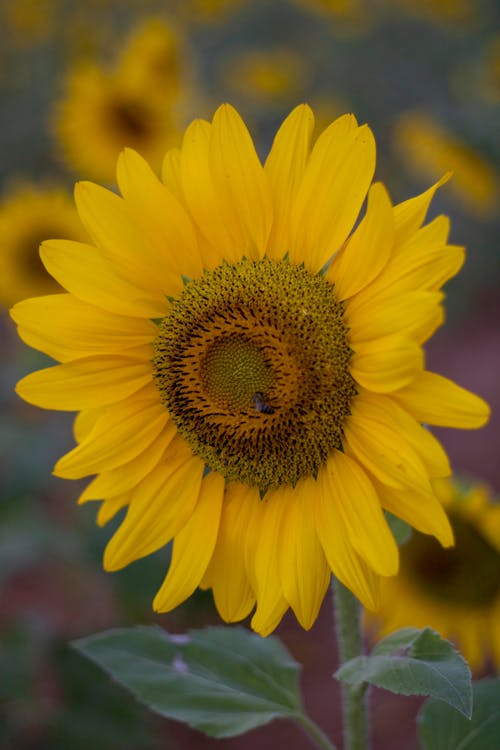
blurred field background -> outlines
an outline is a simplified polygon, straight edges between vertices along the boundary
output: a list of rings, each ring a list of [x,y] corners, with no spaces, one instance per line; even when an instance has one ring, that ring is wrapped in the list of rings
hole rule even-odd
[[[498,241],[500,180],[500,7],[495,0],[169,0],[85,0],[0,0],[0,336],[0,485],[0,750],[141,750],[189,748],[306,748],[308,742],[296,728],[277,722],[246,737],[217,742],[146,713],[96,668],[68,648],[68,640],[110,627],[152,622],[151,600],[165,574],[168,549],[113,575],[101,572],[102,551],[113,530],[95,526],[97,504],[75,505],[83,485],[52,478],[52,464],[72,445],[71,414],[44,412],[21,402],[12,391],[17,378],[50,362],[18,340],[6,309],[19,299],[55,291],[36,254],[39,241],[53,237],[80,238],[71,198],[74,180],[89,179],[113,186],[113,165],[122,146],[134,146],[157,167],[166,148],[179,144],[184,127],[196,116],[209,117],[221,101],[231,101],[249,124],[262,156],[267,153],[277,126],[294,105],[305,100],[313,106],[320,128],[347,110],[372,126],[379,147],[376,178],[385,182],[395,203],[422,191],[449,169],[455,176],[436,196],[430,216],[445,212],[452,220],[451,242],[468,247],[467,266],[448,286],[447,321],[428,346],[428,366],[487,398],[494,412],[487,428],[473,433],[438,430],[456,472],[485,480],[500,492],[500,420],[497,409],[500,392],[500,250]],[[339,710],[333,703],[330,676],[336,666],[329,599],[311,633],[303,633],[288,616],[277,631],[304,668],[306,703],[314,718],[340,743]],[[417,749],[414,719],[419,702],[375,690],[375,750]],[[174,612],[156,619],[162,626],[174,631],[218,621],[210,596],[201,593]]]

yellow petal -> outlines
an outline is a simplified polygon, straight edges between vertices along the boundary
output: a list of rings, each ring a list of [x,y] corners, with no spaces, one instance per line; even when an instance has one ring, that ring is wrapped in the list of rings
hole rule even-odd
[[[86,438],[75,448],[60,459],[54,469],[54,474],[62,478],[75,479],[109,470],[127,463],[149,447],[162,431],[168,420],[168,413],[158,399],[152,400],[140,398],[135,394],[131,398],[110,406],[104,412]]]
[[[278,130],[268,157],[265,163],[265,170],[268,176],[271,190],[274,210],[274,218],[268,245],[267,255],[274,259],[280,259],[287,252],[290,245],[290,227],[292,207],[305,170],[310,151],[310,144],[314,123],[314,116],[309,106],[304,104],[296,107],[286,119]]]
[[[449,220],[445,216],[440,216],[417,232],[404,244],[397,248],[383,272],[365,292],[365,296],[397,295],[408,291],[421,290],[438,291],[444,283],[458,272],[464,262],[465,254],[464,248],[446,244],[449,227]]]
[[[99,526],[103,526],[107,523],[124,507],[129,503],[129,497],[126,493],[125,495],[120,495],[116,497],[110,498],[101,503],[97,516],[97,523]]]
[[[107,407],[95,407],[97,408],[88,409],[80,411],[76,416],[73,423],[73,434],[77,442],[81,442],[90,432],[94,427],[98,419],[103,414],[103,410]]]
[[[432,291],[437,291],[450,279],[458,273],[465,261],[465,249],[459,246],[445,245],[437,249],[432,248],[427,252],[422,252],[418,265],[408,260],[405,265],[405,257],[398,257],[398,262],[394,264],[384,280],[385,292],[397,288],[398,292],[405,289],[411,290],[417,288]]]
[[[221,617],[227,622],[238,621],[247,616],[255,603],[255,596],[252,590],[246,568],[244,556],[245,543],[249,522],[254,504],[260,501],[257,489],[234,483],[228,487],[224,501],[216,546],[204,579],[212,588],[216,607]]]
[[[62,286],[81,300],[117,314],[149,318],[163,317],[168,312],[168,305],[163,295],[156,294],[141,286],[131,273],[125,276],[123,267],[119,264],[114,263],[103,255],[102,251],[93,246],[66,240],[52,240],[41,243],[40,256],[47,270]]]
[[[177,433],[176,427],[172,422],[168,422],[155,440],[142,452],[125,464],[101,473],[88,485],[78,499],[79,504],[92,500],[102,499],[129,492],[147,476],[158,464],[166,449]]]
[[[359,598],[365,607],[372,610],[377,608],[379,593],[379,578],[359,556],[352,545],[347,533],[346,527],[335,498],[331,493],[331,483],[323,468],[318,474],[317,487],[313,502],[314,514],[317,532],[319,538],[329,565],[335,576]]]
[[[203,481],[198,502],[184,528],[175,536],[170,567],[167,575],[154,600],[153,607],[155,611],[166,612],[179,605],[193,593],[201,581],[212,555],[216,543],[224,494],[225,484],[223,477],[212,471]]]
[[[117,165],[117,180],[127,207],[144,236],[151,238],[149,243],[156,252],[154,261],[157,273],[168,280],[168,288],[180,291],[182,287],[182,275],[192,278],[198,278],[202,272],[202,264],[195,231],[190,218],[181,204],[162,184],[144,159],[132,149],[125,149],[120,155]]]
[[[100,353],[128,355],[127,349],[151,343],[157,334],[157,328],[151,321],[113,314],[88,304],[69,294],[58,294],[26,300],[12,307],[11,315],[17,324],[20,337],[29,345],[44,352],[55,359],[63,362],[72,359]]]
[[[356,461],[336,449],[329,459],[323,471],[325,475],[324,480],[331,496],[331,502],[335,503],[344,522],[350,542],[357,552],[375,572],[385,576],[397,574],[399,560],[397,545],[388,526],[381,508],[380,502],[373,485],[366,474]]]
[[[209,155],[212,127],[207,121],[196,120],[187,128],[183,140],[180,161],[180,174],[182,187],[189,210],[200,232],[213,251],[203,254],[204,264],[211,269],[224,260],[234,262],[241,260],[244,251],[235,245],[224,222],[210,166]]]
[[[169,278],[164,278],[158,271],[158,258],[156,250],[144,235],[140,228],[131,216],[125,201],[114,193],[98,185],[88,182],[78,182],[75,187],[75,200],[80,218],[94,242],[112,262],[122,268],[127,277],[135,278],[141,286],[155,293],[175,293],[177,286],[172,289],[168,287]]]
[[[500,604],[497,599],[491,618],[489,629],[490,634],[489,641],[491,645],[491,650],[494,663],[498,670],[500,663],[500,635],[496,626],[499,620],[500,614]]]
[[[357,401],[361,408],[362,413],[374,421],[396,429],[403,435],[424,463],[431,477],[447,477],[451,471],[447,455],[439,442],[431,432],[420,424],[404,409],[399,406],[392,398],[378,394],[376,395],[363,391],[357,395]]]
[[[165,186],[177,199],[183,205],[185,205],[185,197],[183,191],[181,179],[181,166],[180,168],[181,153],[179,148],[171,148],[166,153],[163,161],[161,175],[162,181]]]
[[[96,407],[116,402],[126,398],[152,381],[151,363],[114,355],[99,355],[75,360],[34,372],[19,381],[15,391],[25,400],[42,408],[75,411],[83,409]]]
[[[424,371],[410,384],[392,396],[420,422],[447,427],[454,427],[466,429],[473,429],[481,427],[488,422],[490,411],[488,404],[482,398],[459,386],[452,381],[435,373]]]
[[[216,112],[213,118],[210,147],[210,162],[216,194],[223,220],[232,238],[242,254],[254,260],[262,258],[266,250],[272,222],[272,201],[267,177],[257,154],[251,137],[243,121],[235,109],[227,104],[223,104]]]
[[[444,247],[448,240],[451,227],[451,223],[449,217],[444,215],[438,215],[429,223],[421,227],[403,241],[395,244],[393,257],[406,256],[407,262],[412,260],[414,264],[422,259],[419,257],[431,248],[435,249]]]
[[[353,347],[357,346],[359,342],[385,337],[394,334],[398,334],[413,338],[420,343],[423,337],[437,321],[441,320],[442,312],[440,306],[443,296],[441,292],[414,291],[399,295],[366,300],[365,304],[356,298],[347,301],[345,316],[349,330],[349,334]]]
[[[401,335],[391,335],[372,341],[360,342],[355,344],[355,352],[352,357],[350,370],[353,377],[361,385],[369,390],[379,393],[387,393],[398,389],[409,383],[424,367],[424,359],[421,347],[413,341]]]
[[[247,536],[246,554],[247,568],[253,588],[256,593],[257,605],[252,621],[252,628],[262,636],[266,636],[276,628],[283,615],[288,608],[288,603],[283,595],[279,566],[279,550],[281,543],[281,529],[282,515],[287,509],[282,493],[275,491],[267,494],[265,500],[254,505]]]
[[[420,195],[403,202],[394,207],[394,211],[396,242],[403,242],[419,228],[425,219],[430,203],[437,189],[448,181],[451,177],[452,173],[448,172],[434,185],[426,191]]]
[[[106,571],[117,570],[140,558],[150,554],[167,544],[183,527],[188,521],[198,500],[203,470],[203,462],[192,454],[185,443],[181,450],[179,441],[174,450],[168,449],[164,460],[132,491],[130,504],[124,520],[106,547],[103,564]]]
[[[400,489],[406,486],[425,493],[432,492],[427,472],[423,463],[411,446],[400,433],[397,428],[397,424],[383,424],[370,418],[364,413],[362,400],[354,399],[352,405],[352,414],[346,421],[344,446],[345,452],[357,460],[372,474],[385,484]]]
[[[422,533],[431,534],[435,536],[443,546],[447,547],[453,545],[453,533],[447,516],[441,504],[433,494],[423,494],[406,489],[400,490],[384,485],[379,485],[378,492],[382,506],[394,515],[400,518]]]
[[[314,146],[299,189],[292,212],[290,258],[295,263],[304,262],[309,270],[317,273],[345,241],[357,218],[373,176],[375,165],[375,144],[373,135],[366,125],[358,129],[354,116],[347,115],[338,119],[324,131]]]
[[[469,666],[473,672],[479,671],[486,661],[485,648],[487,641],[485,637],[485,619],[485,615],[482,611],[481,613],[468,611],[461,620],[458,632],[450,633],[451,638],[455,637],[459,644],[461,652],[466,659]]]
[[[327,279],[335,284],[335,292],[338,299],[343,300],[357,293],[375,278],[386,264],[391,254],[394,235],[394,228],[393,209],[389,196],[381,183],[377,183],[371,186],[368,195],[368,202],[366,214],[360,224],[341,251],[335,256],[326,274]]]
[[[286,509],[282,516],[280,556],[280,571],[284,596],[290,605],[303,628],[307,630],[311,627],[316,619],[330,581],[330,573],[323,550],[319,541],[311,506],[312,500],[316,491],[316,483],[314,479],[308,478],[299,481],[295,487],[283,487],[279,490],[285,497]]]
[[[289,608],[289,604],[282,595],[274,600],[271,606],[262,605],[261,607],[257,606],[257,609],[254,614],[251,621],[251,626],[253,630],[263,637],[266,637],[274,631],[281,621],[284,615]],[[258,599],[256,604],[259,605]]]

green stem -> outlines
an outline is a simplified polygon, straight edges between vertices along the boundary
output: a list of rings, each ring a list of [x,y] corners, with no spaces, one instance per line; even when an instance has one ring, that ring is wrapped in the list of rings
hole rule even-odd
[[[338,580],[332,579],[334,597],[340,665],[363,653],[361,625],[361,605],[354,595]],[[370,746],[369,741],[366,702],[366,686],[353,687],[341,682],[344,726],[344,750],[369,750]]]
[[[305,714],[301,714],[296,719],[297,723],[301,724],[304,729],[314,741],[317,747],[321,750],[337,750],[336,747],[316,724]]]

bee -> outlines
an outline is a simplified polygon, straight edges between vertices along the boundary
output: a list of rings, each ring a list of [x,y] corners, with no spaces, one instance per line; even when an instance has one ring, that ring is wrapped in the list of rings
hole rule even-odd
[[[264,401],[264,396],[262,392],[257,392],[252,396],[252,401],[255,408],[258,412],[265,414],[273,414],[275,410],[273,407],[268,404]]]

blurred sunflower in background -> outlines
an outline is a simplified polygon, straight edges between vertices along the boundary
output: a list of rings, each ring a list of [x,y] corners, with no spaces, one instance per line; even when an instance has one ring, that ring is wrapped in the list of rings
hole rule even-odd
[[[494,105],[500,105],[500,34],[491,38],[485,46],[480,57],[474,60],[472,80],[470,82],[474,87],[475,92],[479,94],[482,99]],[[457,80],[457,87],[460,85]]]
[[[39,247],[42,241],[50,237],[63,237],[69,240],[84,241],[88,238],[76,211],[73,199],[63,188],[26,183],[13,187],[4,197],[0,204],[0,305],[7,307],[27,297],[61,291],[61,287],[46,270],[39,256]]]
[[[109,69],[89,60],[82,60],[73,64],[68,72],[65,92],[55,108],[54,128],[62,153],[73,169],[91,178],[110,182],[114,181],[116,161],[119,153],[126,146],[139,150],[155,168],[159,168],[166,149],[178,142],[183,127],[186,107],[193,90],[185,53],[182,49],[184,42],[178,29],[162,20],[150,19],[140,26],[125,45],[115,66]]]
[[[369,17],[370,7],[370,3],[365,0],[292,0],[299,6],[301,6],[309,11],[319,14],[323,17],[349,24],[353,24],[358,31],[361,30]]]
[[[487,487],[479,483],[467,484],[457,478],[434,481],[434,489],[447,511],[455,537],[455,546],[444,550],[433,538],[414,531],[411,538],[400,550],[400,572],[398,576],[383,581],[381,587],[381,605],[377,614],[367,614],[367,627],[384,635],[405,626],[434,627],[443,637],[454,640],[474,671],[481,671],[489,659],[500,669],[500,506]]]
[[[231,94],[240,97],[245,97],[248,101],[259,104],[264,107],[275,107],[286,101],[301,99],[300,95],[308,81],[309,73],[306,60],[300,55],[293,52],[290,48],[277,48],[271,49],[260,49],[240,50],[235,54],[224,57],[220,66],[220,78],[225,84]]]
[[[219,23],[227,20],[234,12],[248,4],[248,0],[176,0],[177,5],[176,12],[188,21],[195,23]]]
[[[22,46],[39,42],[48,38],[54,27],[56,0],[16,0],[16,2],[5,2],[2,9],[3,21],[10,35],[15,37],[16,42]]]
[[[471,20],[474,16],[476,2],[475,4],[472,0],[385,0],[389,5],[411,14],[425,18],[435,23],[446,25],[460,24]]]
[[[181,149],[167,154],[162,182],[138,154],[127,149],[118,160],[117,175],[122,197],[91,183],[79,183],[76,193],[77,208],[93,244],[53,240],[43,245],[42,256],[47,269],[69,293],[16,304],[12,313],[23,339],[63,363],[27,376],[16,387],[23,399],[46,408],[80,411],[75,423],[77,446],[57,462],[54,474],[68,479],[96,475],[79,500],[104,500],[98,519],[102,524],[127,505],[127,514],[105,550],[104,567],[113,571],[174,541],[171,567],[153,605],[164,612],[188,598],[198,586],[212,589],[218,610],[225,621],[241,620],[257,605],[251,626],[263,635],[272,631],[290,606],[305,629],[314,623],[332,572],[369,608],[376,607],[379,576],[392,576],[398,569],[398,550],[382,510],[387,509],[448,547],[453,541],[451,527],[429,480],[449,474],[448,460],[440,444],[420,423],[469,428],[486,423],[489,409],[480,398],[425,368],[422,345],[443,321],[441,286],[461,268],[464,249],[448,244],[449,220],[442,215],[423,227],[429,203],[442,180],[417,197],[394,206],[381,183],[371,185],[375,167],[375,143],[371,130],[349,114],[336,119],[311,146],[314,117],[308,105],[298,106],[281,125],[263,167],[241,117],[226,104],[209,121],[195,120],[186,131]],[[367,196],[366,214],[352,231]]]
[[[119,67],[120,72],[129,80],[134,87],[150,89],[152,94],[161,90],[166,94],[179,97],[182,89],[187,84],[187,61],[184,54],[183,46],[185,42],[178,27],[167,25],[163,19],[151,18],[141,24],[128,41],[123,50],[120,58]]]

